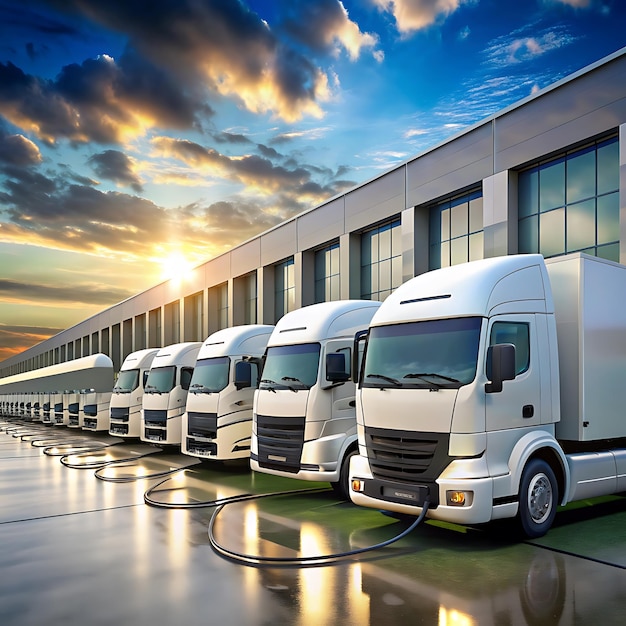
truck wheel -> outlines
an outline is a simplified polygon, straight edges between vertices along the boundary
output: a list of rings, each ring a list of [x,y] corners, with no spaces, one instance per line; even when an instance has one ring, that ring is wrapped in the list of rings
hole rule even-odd
[[[558,488],[555,474],[547,462],[541,459],[533,459],[526,466],[523,473],[520,487],[519,518],[521,529],[525,536],[529,538],[535,538],[543,536],[550,528],[555,518],[558,498]]]
[[[331,485],[336,495],[345,500],[350,501],[350,487],[349,482],[350,478],[349,473],[350,459],[357,454],[356,450],[352,450],[347,453],[342,462],[339,479],[337,482],[332,482]]]

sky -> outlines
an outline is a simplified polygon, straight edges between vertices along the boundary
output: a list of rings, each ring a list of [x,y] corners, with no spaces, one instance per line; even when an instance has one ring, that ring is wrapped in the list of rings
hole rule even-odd
[[[619,0],[269,0],[0,0],[0,361],[11,356],[123,300],[226,251],[240,243],[383,172],[502,109],[626,46],[626,2]]]

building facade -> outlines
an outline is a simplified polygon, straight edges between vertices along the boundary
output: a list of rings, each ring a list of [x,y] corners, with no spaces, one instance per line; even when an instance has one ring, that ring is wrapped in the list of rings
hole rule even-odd
[[[249,323],[274,323],[287,312],[312,303],[349,298],[382,300],[402,282],[431,269],[499,255],[538,252],[547,257],[578,251],[626,263],[626,48],[502,111],[383,174],[273,228],[192,270],[181,282],[167,281],[121,302],[0,364],[0,378],[102,352],[110,356],[117,371],[130,351],[188,341],[200,341],[220,328]]]

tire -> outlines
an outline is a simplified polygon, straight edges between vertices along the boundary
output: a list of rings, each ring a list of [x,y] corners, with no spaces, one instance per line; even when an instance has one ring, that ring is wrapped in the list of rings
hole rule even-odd
[[[350,479],[349,473],[350,459],[357,454],[357,450],[349,450],[343,459],[341,465],[339,480],[336,482],[332,482],[331,485],[336,495],[342,499],[349,501],[351,500],[350,495],[350,487],[349,483]]]
[[[520,485],[519,498],[519,508],[518,517],[521,530],[527,538],[537,538],[546,534],[553,522],[556,514],[558,498],[558,486],[554,472],[546,461],[537,458],[531,460],[524,469]]]

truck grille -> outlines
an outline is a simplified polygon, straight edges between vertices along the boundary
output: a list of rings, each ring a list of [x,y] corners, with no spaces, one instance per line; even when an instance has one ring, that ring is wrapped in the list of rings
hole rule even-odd
[[[167,411],[163,410],[144,410],[144,421],[145,425],[155,425],[162,426],[166,424],[167,420]]]
[[[110,434],[115,435],[128,435],[128,431],[129,429],[128,424],[111,424],[109,430]]]
[[[370,466],[374,477],[379,479],[414,483],[437,474],[439,470],[447,465],[450,460],[447,456],[447,445],[441,445],[446,443],[449,436],[435,433],[421,433],[415,432],[366,427],[365,433],[367,452]]]
[[[217,437],[217,413],[188,412],[188,436],[212,439]]]
[[[305,417],[281,417],[256,415],[256,428],[258,447],[258,461],[260,467],[295,473],[299,472],[304,437]]]
[[[129,421],[129,407],[110,407],[110,416],[111,420],[115,420],[125,422]]]

